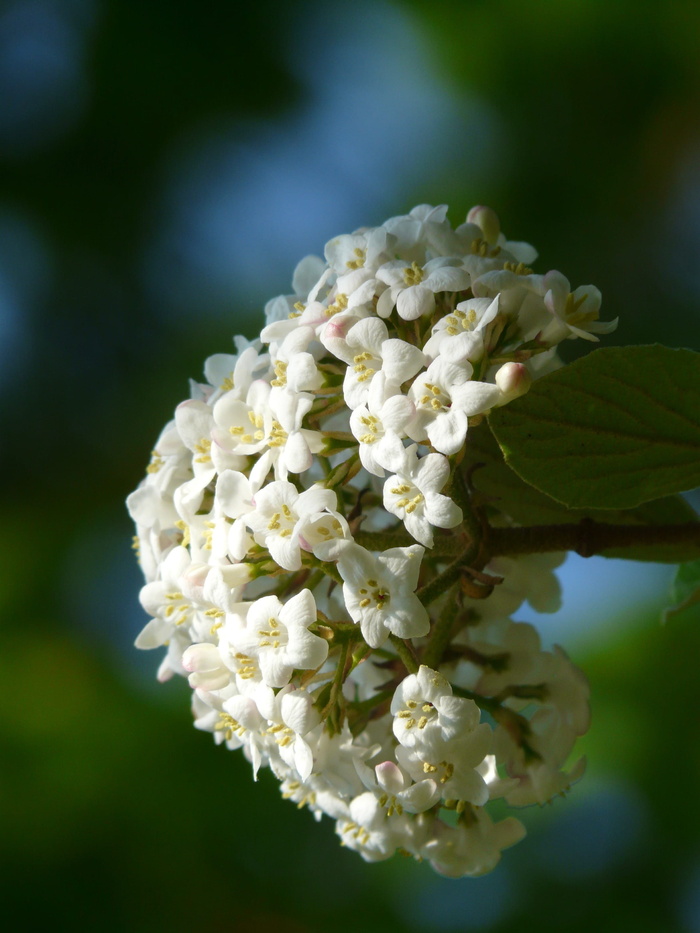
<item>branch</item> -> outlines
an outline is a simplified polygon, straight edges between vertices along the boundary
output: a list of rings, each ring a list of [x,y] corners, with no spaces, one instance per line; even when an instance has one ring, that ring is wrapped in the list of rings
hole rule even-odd
[[[485,547],[490,556],[509,556],[556,551],[573,551],[585,558],[610,550],[628,547],[648,547],[672,544],[695,544],[700,546],[700,522],[646,526],[607,524],[586,518],[577,523],[505,528],[488,528]]]

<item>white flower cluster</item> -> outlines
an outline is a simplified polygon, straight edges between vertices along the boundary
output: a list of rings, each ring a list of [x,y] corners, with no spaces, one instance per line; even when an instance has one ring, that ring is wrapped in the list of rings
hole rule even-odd
[[[527,266],[537,255],[530,245],[505,240],[493,211],[479,206],[454,230],[443,207],[418,206],[407,215],[329,242],[323,259],[307,256],[295,270],[292,294],[267,303],[267,322],[258,341],[236,338],[236,353],[215,355],[205,363],[206,384],[196,384],[158,439],[145,480],[127,501],[137,528],[136,546],[146,579],[140,602],[152,617],[136,641],[139,648],[167,647],[158,678],[186,675],[192,688],[195,725],[232,749],[241,748],[256,772],[270,766],[287,798],[335,820],[341,840],[370,861],[388,858],[399,848],[449,876],[478,875],[495,867],[502,849],[521,839],[525,829],[513,816],[494,823],[485,805],[497,796],[514,806],[547,801],[581,775],[582,761],[564,770],[575,740],[589,725],[586,681],[561,650],[543,651],[533,627],[510,620],[525,598],[542,610],[555,608],[559,592],[549,556],[478,562],[469,528],[474,514],[468,477],[460,467],[470,430],[488,411],[526,392],[532,378],[558,365],[555,346],[566,337],[593,340],[616,325],[598,321],[600,294],[592,285],[573,290],[560,272],[536,274]],[[512,524],[495,504],[489,507],[494,524]]]

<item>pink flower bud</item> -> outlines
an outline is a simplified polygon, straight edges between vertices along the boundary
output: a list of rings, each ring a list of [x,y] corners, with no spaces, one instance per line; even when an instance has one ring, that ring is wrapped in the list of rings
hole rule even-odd
[[[529,390],[531,383],[531,377],[526,367],[522,363],[508,362],[503,365],[496,374],[495,379],[496,384],[503,394],[504,398],[502,404],[512,400],[524,394]]]

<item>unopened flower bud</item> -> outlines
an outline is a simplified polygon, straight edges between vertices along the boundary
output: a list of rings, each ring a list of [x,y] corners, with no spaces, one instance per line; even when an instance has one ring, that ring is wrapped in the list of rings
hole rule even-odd
[[[215,645],[207,643],[193,644],[185,650],[182,660],[183,666],[190,673],[188,681],[192,688],[199,688],[209,691],[220,689],[230,682],[230,671],[222,662],[218,649]]]
[[[475,224],[481,228],[485,239],[489,244],[494,245],[497,243],[500,233],[500,223],[497,215],[494,210],[485,206],[479,205],[471,208],[467,216],[467,222]]]
[[[504,404],[515,399],[524,394],[529,390],[532,380],[527,368],[521,363],[509,362],[502,365],[496,374],[495,379],[496,384],[503,394],[503,398],[500,404]]]

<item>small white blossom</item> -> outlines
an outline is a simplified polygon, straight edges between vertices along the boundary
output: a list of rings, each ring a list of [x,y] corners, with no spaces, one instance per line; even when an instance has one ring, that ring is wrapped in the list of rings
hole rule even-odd
[[[387,380],[397,386],[414,376],[424,366],[425,358],[421,350],[405,341],[388,337],[388,329],[384,322],[376,318],[367,318],[353,325],[343,339],[337,327],[327,330],[322,342],[336,357],[347,363],[343,388],[345,400],[350,408],[354,409],[367,401],[371,385],[376,374],[382,370]]]
[[[463,267],[460,260],[455,258],[439,257],[420,265],[414,261],[409,264],[402,260],[394,260],[381,267],[377,272],[377,278],[389,285],[389,289],[380,296],[377,306],[377,312],[381,318],[388,318],[395,306],[401,318],[411,321],[432,313],[435,307],[435,293],[446,291],[459,292],[468,288],[470,284],[470,275]]]
[[[501,391],[495,386],[471,379],[473,371],[469,363],[457,364],[438,358],[430,365],[425,373],[416,378],[410,389],[409,396],[416,406],[416,418],[406,427],[406,433],[415,441],[422,442],[427,438],[436,450],[447,455],[455,454],[463,445],[467,434],[469,417],[485,412],[498,403]]]
[[[428,614],[415,593],[424,548],[416,545],[406,548],[391,548],[377,556],[353,543],[349,543],[341,550],[338,562],[338,569],[344,581],[343,592],[346,607],[353,621],[360,624],[363,636],[369,645],[374,648],[381,646],[391,633],[403,639],[426,635],[430,627]]]
[[[261,672],[264,683],[271,687],[282,687],[289,683],[294,669],[308,670],[320,667],[328,656],[328,642],[309,631],[309,626],[317,621],[315,599],[309,590],[305,589],[284,604],[275,596],[262,597],[249,607],[244,623],[231,632],[230,641],[237,650],[256,660]]]
[[[388,478],[384,484],[383,501],[385,509],[402,520],[408,532],[418,541],[427,547],[432,547],[434,542],[432,527],[452,528],[462,522],[462,511],[450,498],[439,492],[449,479],[450,467],[448,460],[440,454],[430,454],[418,459],[416,445],[404,449],[400,463],[393,464],[396,474]]]

